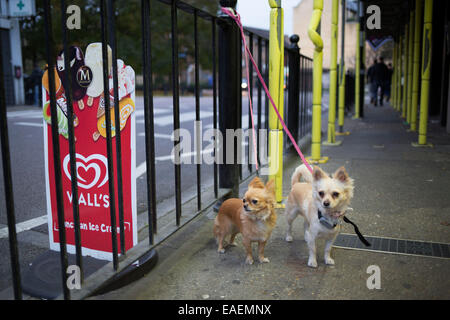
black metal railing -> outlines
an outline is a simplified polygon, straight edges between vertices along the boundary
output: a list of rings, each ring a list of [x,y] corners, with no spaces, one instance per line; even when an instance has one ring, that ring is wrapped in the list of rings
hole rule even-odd
[[[234,163],[225,163],[227,153],[226,129],[251,129],[250,113],[247,106],[243,107],[243,99],[248,97],[243,89],[243,48],[238,29],[232,20],[224,15],[214,15],[178,0],[156,0],[170,6],[170,38],[172,61],[171,71],[173,111],[173,136],[175,151],[180,138],[180,85],[178,14],[180,10],[193,16],[194,23],[195,121],[201,120],[199,41],[199,19],[203,20],[210,24],[210,38],[212,85],[213,129],[219,129],[223,137],[223,150],[219,151],[217,136],[214,142],[214,155],[222,154],[224,163],[213,163],[213,199],[208,203],[202,202],[202,165],[200,160],[202,144],[197,142],[194,156],[197,160],[196,165],[196,213],[183,220],[180,152],[174,151],[174,192],[175,206],[174,215],[174,232],[219,199],[224,189],[236,195],[240,182],[255,174],[255,168],[251,161],[251,142],[247,144],[246,163],[237,162],[238,148],[242,148],[242,140],[234,144]],[[155,179],[157,168],[155,157],[155,127],[152,56],[152,28],[150,17],[152,0],[141,0],[142,63],[145,140],[146,193],[148,245],[125,250],[124,213],[122,177],[122,144],[121,140],[118,90],[114,90],[114,99],[110,100],[106,93],[105,110],[114,107],[115,140],[110,129],[112,121],[110,112],[105,112],[108,180],[109,188],[112,253],[112,267],[115,273],[121,269],[119,255],[125,256],[134,250],[150,250],[165,237],[155,238],[159,229],[156,191],[158,187]],[[312,60],[300,54],[297,44],[299,38],[291,37],[291,43],[286,43],[285,56],[285,97],[284,116],[293,135],[298,141],[309,132],[311,127],[312,85]],[[14,194],[12,190],[12,179],[3,75],[5,70],[0,69],[0,123],[5,193],[14,297],[20,300],[22,296],[17,237],[15,229]],[[62,195],[61,166],[54,72],[48,72],[52,132],[54,175],[59,226],[65,225],[65,215]],[[117,49],[120,44],[120,38],[116,40],[116,13],[113,0],[100,0],[99,11],[101,23],[102,62],[108,61],[108,44],[111,48],[113,62],[117,61]],[[269,102],[256,76],[254,68],[250,65],[250,77],[247,81],[251,97],[256,90],[255,127],[257,134],[257,154],[261,160],[260,143],[264,138],[259,129],[268,129]],[[267,84],[269,68],[269,37],[246,29],[245,33],[249,47]],[[65,58],[65,75],[68,82],[66,90],[68,110],[68,139],[71,173],[77,172],[74,126],[73,98],[71,92],[69,59]],[[44,0],[44,9],[46,49],[46,58],[49,71],[56,65],[55,43],[52,31],[52,6],[50,0]],[[74,225],[76,262],[83,275],[82,236],[80,228],[80,213],[78,201],[72,201],[72,208]],[[66,24],[66,1],[60,0],[63,51],[65,57],[70,57],[70,36]],[[66,245],[66,228],[59,227],[59,243],[61,270],[68,270],[68,255]],[[63,299],[71,299],[71,292],[66,285],[67,273],[61,271]],[[104,92],[109,93],[108,63],[103,63],[103,82]],[[72,199],[78,199],[78,187],[77,174],[71,174]],[[112,63],[113,88],[118,88],[118,72],[116,63]],[[285,141],[286,149],[291,145],[290,141]],[[248,117],[248,123],[243,123],[243,117]],[[119,229],[119,239],[117,235],[117,217]]]

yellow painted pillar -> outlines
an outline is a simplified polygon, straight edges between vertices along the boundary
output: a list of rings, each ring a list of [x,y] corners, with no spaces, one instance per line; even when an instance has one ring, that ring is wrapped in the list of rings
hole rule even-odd
[[[413,52],[414,30],[414,11],[413,9],[410,13],[409,31],[408,50],[408,76],[407,99],[407,114],[406,121],[408,124],[410,123],[411,113],[412,94],[413,64]]]
[[[323,52],[323,41],[320,35],[320,24],[323,8],[323,0],[314,0],[313,5],[313,11],[308,29],[308,36],[315,46],[313,58],[313,103],[312,126],[312,137],[311,156],[307,158],[310,163],[324,163],[328,161],[328,157],[321,157],[321,113],[322,91]]]
[[[414,146],[433,146],[427,142],[427,129],[428,117],[430,76],[431,74],[431,61],[432,39],[432,22],[433,0],[425,0],[423,27],[422,56],[422,77],[421,88],[420,111],[419,130],[418,143],[413,143]]]
[[[404,72],[403,65],[403,59],[404,45],[403,41],[404,39],[403,35],[399,35],[399,52],[397,61],[398,63],[398,73],[397,80],[398,84],[397,93],[397,104],[396,109],[399,113],[401,111],[402,101],[402,93]]]
[[[270,15],[269,68],[269,91],[278,109],[281,116],[283,117],[284,113],[284,51],[283,10],[281,6],[281,0],[269,0],[269,4],[271,8]],[[277,202],[282,202],[282,196],[283,150],[283,128],[273,108],[269,108],[269,179],[275,179],[276,195]]]
[[[345,98],[345,25],[346,23],[345,18],[346,4],[346,0],[342,0],[341,5],[341,20],[342,18],[341,27],[341,58],[338,75],[339,79],[339,90],[338,113],[338,122],[339,130],[335,135],[349,135],[351,132],[343,132],[344,120]]]
[[[393,92],[394,93],[393,98],[393,107],[395,111],[397,107],[397,101],[398,97],[397,92],[398,84],[397,79],[398,81],[398,71],[399,73],[398,66],[398,57],[399,51],[398,38],[397,41],[395,43],[395,54],[393,68],[394,66],[394,74],[393,81],[394,85]]]
[[[410,130],[415,132],[417,129],[417,119],[418,105],[419,89],[420,67],[420,43],[422,26],[421,22],[422,16],[422,4],[423,0],[416,0],[415,5],[415,19],[414,44],[413,67],[413,74],[412,95],[411,110],[410,125],[411,123]]]
[[[402,104],[402,118],[406,118],[407,102],[407,93],[408,71],[408,46],[409,32],[409,28],[408,24],[405,25],[404,42],[404,47],[403,68],[404,72],[403,83]]]
[[[360,75],[361,63],[360,40],[360,28],[359,11],[360,1],[358,0],[358,16],[356,26],[356,43],[355,72],[355,113],[354,118],[359,120],[360,116]]]
[[[395,80],[394,82],[395,76],[395,64],[396,48],[396,44],[394,41],[393,52],[392,61],[393,69],[392,78],[390,92],[391,90],[391,105],[394,106],[395,102],[395,90],[394,92],[395,84]]]
[[[332,146],[340,145],[343,141],[336,141],[335,137],[336,137],[335,131],[337,99],[337,64],[338,30],[338,22],[339,4],[339,0],[332,0],[331,30],[331,49],[330,72],[329,105],[328,124],[328,137],[327,141],[322,144]]]

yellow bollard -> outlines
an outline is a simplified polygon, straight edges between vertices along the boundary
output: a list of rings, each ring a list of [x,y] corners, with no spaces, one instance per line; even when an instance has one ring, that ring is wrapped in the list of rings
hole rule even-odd
[[[391,106],[394,107],[395,103],[395,74],[396,68],[395,61],[395,57],[397,53],[397,44],[398,43],[394,42],[394,48],[392,56],[392,68],[393,68],[391,84]]]
[[[411,106],[410,131],[417,131],[417,118],[418,104],[419,88],[420,66],[420,45],[421,29],[422,7],[422,0],[416,0],[415,11],[416,9],[415,20],[414,43],[413,70],[412,98]]]
[[[270,17],[269,68],[269,90],[279,111],[280,114],[283,118],[284,112],[284,46],[283,17],[283,10],[281,6],[281,0],[269,0],[269,4],[271,8]],[[269,108],[269,179],[275,179],[276,197],[277,202],[282,202],[283,144],[283,128],[273,108]]]
[[[398,63],[398,67],[399,71],[398,76],[397,100],[397,106],[396,110],[399,112],[401,111],[402,101],[403,74],[404,73],[403,64],[403,56],[404,48],[403,39],[404,39],[402,35],[400,35],[399,40],[399,46]]]
[[[339,105],[338,122],[340,131],[335,134],[337,135],[347,135],[350,133],[348,132],[343,132],[344,120],[345,98],[345,65],[341,64],[342,66],[339,71]]]
[[[427,143],[427,126],[428,118],[429,96],[429,92],[431,69],[431,59],[432,37],[432,22],[433,0],[425,0],[425,4],[423,26],[422,56],[422,77],[421,88],[420,111],[419,130],[418,143],[412,143],[413,146],[429,147],[433,145]]]
[[[321,157],[321,117],[322,83],[323,59],[323,41],[320,35],[320,23],[323,7],[323,0],[314,0],[313,11],[308,30],[308,36],[315,46],[315,49],[313,57],[313,99],[312,132],[312,137],[311,156],[307,158],[310,163],[324,163],[328,161],[328,157]]]
[[[328,130],[328,140],[322,144],[324,145],[331,146],[336,146],[340,145],[343,141],[336,141],[335,126],[336,120],[337,88],[337,65],[338,23],[339,4],[339,0],[332,0],[331,32],[331,49],[330,72],[329,105]]]
[[[411,112],[412,92],[413,66],[413,52],[414,30],[414,11],[413,9],[410,13],[409,33],[408,48],[408,77],[407,100],[407,111],[406,121],[409,125],[410,124]]]
[[[360,117],[360,70],[361,66],[360,45],[360,27],[361,29],[359,17],[357,20],[356,27],[356,41],[355,74],[355,112],[354,119],[359,119]],[[360,5],[358,0],[358,9]],[[359,11],[358,14],[359,16]]]
[[[402,118],[406,118],[407,94],[408,69],[407,71],[408,64],[408,47],[409,31],[408,33],[409,26],[405,24],[404,43],[404,55],[403,64],[404,76],[403,80],[402,107]]]

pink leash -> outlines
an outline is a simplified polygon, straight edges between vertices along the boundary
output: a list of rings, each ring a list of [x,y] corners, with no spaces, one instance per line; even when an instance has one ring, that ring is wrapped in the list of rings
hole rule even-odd
[[[285,132],[286,132],[302,161],[312,174],[313,170],[306,160],[304,156],[282,118],[274,102],[264,81],[260,72],[246,43],[245,37],[242,24],[240,20],[240,16],[237,12],[234,15],[228,8],[222,8],[221,10],[235,21],[239,28],[244,45],[245,49],[246,73],[248,82],[250,82],[249,72],[248,67],[248,57],[249,57],[257,73],[259,79],[281,123]],[[257,161],[255,133],[254,124],[252,102],[250,94],[250,87],[248,84],[248,91],[250,108],[252,124],[253,142],[254,154],[255,158],[256,168],[258,171],[258,165]]]

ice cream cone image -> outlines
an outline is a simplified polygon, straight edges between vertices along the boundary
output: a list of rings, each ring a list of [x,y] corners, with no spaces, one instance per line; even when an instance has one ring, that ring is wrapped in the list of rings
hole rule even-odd
[[[52,68],[54,72],[55,91],[57,100],[63,93],[64,93],[64,91],[61,80],[56,69],[57,68]],[[49,76],[48,65],[46,65],[44,74],[43,75],[42,80],[42,84],[47,92],[49,94],[50,94],[49,81]]]
[[[136,108],[132,99],[128,97],[129,98],[125,98],[119,102],[120,118],[120,130],[123,130],[127,122],[127,120],[134,110]],[[106,138],[106,115],[104,114],[97,120],[97,131],[93,135],[94,141],[97,141],[100,136]],[[110,109],[111,121],[111,137],[115,137],[115,118],[114,107]]]

